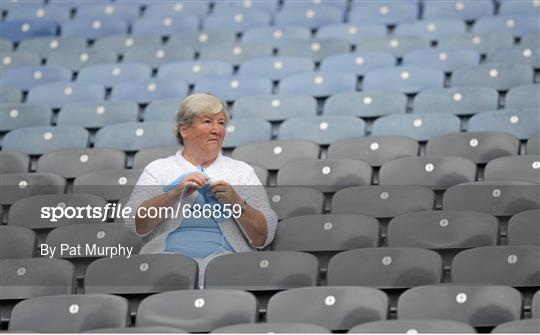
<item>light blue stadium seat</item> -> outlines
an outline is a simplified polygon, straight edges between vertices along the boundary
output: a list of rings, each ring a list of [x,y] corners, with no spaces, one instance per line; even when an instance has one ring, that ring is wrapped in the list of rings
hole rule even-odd
[[[207,44],[201,47],[199,51],[199,59],[214,60],[224,61],[232,64],[237,65],[249,60],[266,57],[271,57],[273,54],[273,47],[267,44],[253,43],[246,43],[231,45],[227,42],[220,44]]]
[[[540,14],[540,5],[534,0],[518,1],[500,0],[499,15],[529,15],[535,13],[536,15]]]
[[[24,104],[4,104],[0,105],[0,131],[4,132],[23,127],[42,126],[47,126],[50,124],[52,116],[52,111],[44,106],[26,103]]]
[[[182,99],[176,98],[170,98],[164,99],[156,100],[152,102],[145,107],[144,114],[144,121],[147,122],[149,121],[154,122],[174,122],[180,106]]]
[[[151,75],[152,71],[149,65],[134,63],[110,63],[108,64],[104,64],[92,65],[81,69],[78,75],[77,80],[81,82],[89,82],[101,84],[107,87],[111,87],[118,83],[125,81],[139,81],[149,79]]]
[[[538,110],[501,110],[497,111],[490,111],[477,114],[472,117],[469,121],[467,131],[497,131],[509,133],[522,140],[525,140],[539,133],[540,116]]]
[[[520,86],[512,88],[508,91],[505,97],[505,108],[512,109],[525,109],[529,108],[540,109],[540,84],[531,84],[529,85]],[[492,108],[493,111],[497,108]]]
[[[127,3],[119,4],[103,2],[104,3],[83,3],[77,9],[75,19],[119,19],[127,22],[131,22],[139,16],[140,12],[140,8],[138,4],[134,3]]]
[[[539,15],[527,15],[495,16],[478,19],[473,26],[473,33],[500,32],[508,32],[515,36],[519,36],[531,32],[538,32],[539,29],[538,24]]]
[[[1,63],[2,72],[3,71],[23,66],[37,66],[41,64],[41,57],[37,54],[29,52],[22,51],[18,52],[3,52],[2,50]]]
[[[14,8],[25,7],[34,7],[39,5],[43,5],[45,4],[45,0],[38,0],[34,2],[29,2],[14,0],[8,0],[10,1],[5,1],[0,3],[0,10],[4,11],[4,10],[8,11]]]
[[[423,90],[435,88],[442,88],[444,85],[444,74],[441,70],[430,68],[410,66],[398,67],[383,68],[370,71],[364,76],[363,85],[363,89],[368,90],[376,89],[377,90],[394,90],[405,93],[415,93]]]
[[[355,91],[357,79],[353,73],[328,71],[319,71],[315,72],[294,75],[283,78],[279,84],[279,94],[291,94],[312,95],[315,97],[324,97],[343,92],[351,91]]]
[[[101,101],[105,99],[105,89],[103,85],[91,83],[67,82],[57,82],[38,86],[30,90],[27,97],[27,102],[46,106],[50,108],[60,108],[68,104],[73,103],[86,102]]]
[[[223,76],[232,75],[233,69],[232,65],[223,61],[209,60],[199,60],[195,61],[181,61],[168,63],[159,67],[157,78],[173,80],[179,79],[184,80],[191,84],[194,83],[198,80],[207,76]]]
[[[463,48],[474,49],[483,54],[499,48],[512,47],[514,40],[512,34],[505,32],[485,32],[487,33],[462,34],[447,36],[439,38],[438,43],[438,47],[442,49]]]
[[[440,19],[438,20],[421,20],[412,22],[402,23],[397,26],[394,32],[396,37],[409,36],[420,36],[432,40],[436,40],[442,36],[465,33],[466,29],[465,21],[457,20],[446,20]]]
[[[348,1],[346,0],[310,0],[301,2],[292,0],[284,0],[283,3],[282,10],[288,10],[292,8],[317,8],[321,6],[323,7],[332,6],[339,8],[343,10],[346,9]]]
[[[473,49],[441,49],[428,48],[424,49],[419,49],[410,51],[406,53],[403,59],[403,65],[436,68],[446,72],[451,72],[457,69],[472,67],[479,64],[480,60],[480,53]]]
[[[326,39],[330,38],[343,40],[352,44],[357,43],[363,39],[368,38],[381,37],[385,37],[387,33],[387,27],[381,24],[368,24],[346,23],[339,23],[337,24],[332,24],[323,26],[318,29],[315,35],[315,38],[320,39]]]
[[[31,155],[40,155],[52,151],[64,149],[86,148],[89,140],[89,135],[88,131],[81,127],[75,126],[39,126],[33,127],[18,128],[6,134],[3,141],[3,149],[22,152]]]
[[[324,40],[298,41],[293,43],[286,43],[280,46],[278,53],[281,56],[290,56],[307,57],[312,59],[317,62],[331,55],[335,54],[348,52],[350,51],[350,47],[348,43],[342,40],[336,39],[326,39]]]
[[[15,42],[34,37],[47,36],[54,36],[58,29],[58,25],[54,21],[41,19],[22,19],[18,20],[8,20],[0,22],[0,28],[2,32],[2,37]]]
[[[123,54],[127,51],[132,49],[145,48],[156,48],[162,46],[162,37],[158,33],[150,35],[134,36],[125,34],[109,36],[98,39],[92,44],[92,49],[97,50],[108,50]]]
[[[277,27],[261,27],[247,30],[242,35],[242,42],[254,42],[268,44],[275,46],[280,46],[280,45],[297,41],[302,41],[309,40],[311,36],[311,32],[308,28],[299,26],[279,26]]]
[[[483,17],[494,15],[494,5],[491,0],[463,1],[458,0],[446,1],[429,0],[424,2],[423,17],[425,19],[450,19],[473,20]]]
[[[73,125],[88,128],[98,128],[115,123],[132,122],[137,121],[139,107],[134,101],[103,101],[101,102],[91,102],[70,104],[63,107],[60,111],[57,121],[58,125]]]
[[[359,53],[342,53],[329,56],[323,59],[320,68],[323,71],[341,71],[345,72],[349,71],[354,73],[357,75],[362,75],[374,69],[394,66],[396,63],[396,58],[393,54],[386,52],[363,52]]]
[[[113,86],[110,100],[129,100],[134,101],[140,104],[145,104],[159,99],[172,98],[183,98],[187,96],[188,90],[188,83],[182,80],[161,80],[149,79],[151,80],[137,81],[135,82],[131,81],[121,82]]]
[[[178,47],[174,46],[170,47],[164,46],[139,46],[137,47],[128,49],[124,52],[123,59],[124,62],[142,63],[147,64],[154,68],[157,68],[166,63],[185,60],[193,60],[195,52],[191,47]]]
[[[226,129],[225,137],[223,145],[224,148],[233,148],[243,144],[259,141],[270,140],[271,136],[271,125],[269,122],[262,119],[254,118],[234,118],[227,124]]]
[[[106,18],[101,19],[77,19],[65,22],[61,28],[61,32],[62,36],[67,36],[80,37],[90,39],[95,39],[110,35],[125,34],[128,32],[128,26],[127,22],[120,19]]]
[[[330,97],[325,101],[324,108],[324,115],[345,115],[371,118],[391,114],[398,114],[405,113],[407,109],[407,98],[405,94],[395,91],[369,90],[365,90],[360,92],[351,92],[339,93]]]
[[[183,1],[165,2],[161,2],[157,3],[153,1],[147,1],[146,8],[144,13],[144,17],[165,17],[171,15],[175,15],[184,13],[193,14],[199,17],[203,17],[207,14],[209,7],[209,2],[204,0],[200,1]]]
[[[480,64],[478,66],[466,69],[454,70],[452,77],[452,86],[458,87],[461,86],[475,86],[490,87],[502,91],[508,90],[514,87],[532,83],[534,74],[533,70],[530,66],[522,64]]]
[[[255,9],[232,8],[229,10],[223,10],[217,13],[206,16],[203,23],[204,30],[211,31],[224,29],[238,32],[242,32],[251,29],[260,27],[269,26],[271,22],[271,15],[264,11]]]
[[[18,103],[22,101],[22,98],[23,94],[22,90],[14,86],[1,84],[0,87],[0,103],[4,104],[11,103]]]
[[[49,54],[53,52],[64,51],[74,52],[78,51],[83,52],[87,49],[87,43],[86,39],[77,37],[68,37],[57,36],[53,37],[37,37],[21,41],[18,46],[17,51],[26,51],[38,54],[43,58],[47,58]]]
[[[74,71],[79,71],[82,67],[98,64],[117,62],[118,56],[113,50],[100,50],[66,51],[65,50],[52,52],[47,56],[47,65],[53,65],[62,66]]]
[[[112,148],[127,151],[135,151],[146,148],[156,146],[172,145],[177,143],[176,137],[174,131],[174,124],[161,122],[147,122],[143,123],[133,122],[122,123],[104,126],[97,132],[94,141],[94,147]]]
[[[146,16],[135,20],[132,25],[132,35],[146,35],[153,34],[168,35],[180,32],[187,32],[192,33],[198,31],[200,24],[199,18],[193,14],[184,13],[180,14],[172,14],[163,17],[153,16],[148,17]]]
[[[232,46],[236,43],[237,37],[235,32],[231,30],[219,30],[215,31],[202,31],[195,33],[177,33],[170,35],[166,45],[172,47],[172,46],[179,47],[184,47],[188,46],[198,50],[203,47],[210,44],[228,44]]]
[[[386,24],[388,25],[417,20],[419,13],[419,7],[416,1],[404,1],[396,2],[387,0],[383,1],[371,2],[360,1],[353,0],[349,17],[349,22],[376,23]]]
[[[304,57],[289,57],[286,56],[282,57],[267,57],[250,60],[245,62],[240,65],[239,74],[242,75],[267,77],[273,80],[279,80],[287,76],[304,72],[310,72],[315,70],[315,64],[311,59]]]
[[[324,6],[313,6],[301,8],[297,7],[281,11],[276,14],[274,19],[277,26],[283,26],[290,25],[301,26],[312,29],[321,27],[325,25],[341,23],[344,21],[344,13],[342,9],[332,6]]]
[[[315,116],[317,112],[317,102],[312,96],[302,95],[257,95],[255,96],[248,96],[237,99],[233,105],[231,113],[234,118],[261,118],[270,121],[281,121],[292,117]]]
[[[521,46],[533,48],[540,48],[540,33],[536,32],[532,32],[530,33],[525,34],[521,37],[520,44]]]
[[[252,95],[270,94],[272,90],[272,82],[269,78],[250,76],[240,76],[206,76],[196,81],[194,89],[194,92],[210,92],[215,95],[226,101],[233,101],[241,97]]]
[[[474,114],[485,111],[496,110],[498,106],[498,101],[499,97],[497,91],[491,88],[483,87],[458,87],[454,88],[445,88],[426,90],[421,92],[415,97],[413,109],[415,113],[435,113],[440,112],[445,113],[449,113],[457,115],[465,115]]]
[[[270,14],[277,12],[279,5],[279,0],[259,1],[252,1],[248,0],[246,1],[220,1],[214,3],[213,11],[214,13],[227,12],[233,9],[247,9],[245,10],[254,9],[261,10],[266,12]]]
[[[10,20],[25,20],[32,19],[39,20],[44,19],[48,20],[53,21],[60,24],[70,19],[70,12],[68,8],[49,6],[45,6],[36,2],[33,2],[32,5],[26,6],[21,6],[15,7],[9,10],[5,19]]]
[[[443,134],[458,132],[460,131],[460,121],[458,117],[451,114],[435,113],[427,114],[397,114],[384,116],[375,120],[371,131],[372,135],[393,135],[410,137],[419,141],[426,141]]]
[[[12,41],[2,37],[0,37],[0,49],[2,53],[9,52],[13,51],[13,43]]]
[[[355,52],[370,52],[374,51],[379,52],[390,52],[398,57],[402,57],[409,51],[421,48],[427,48],[431,46],[429,39],[418,37],[395,37],[366,38],[359,41],[355,45]]]
[[[293,117],[288,119],[281,124],[279,130],[278,138],[283,140],[290,139],[297,139],[310,140],[321,145],[328,145],[339,139],[354,137],[363,137],[365,133],[365,121],[354,117],[338,116],[325,116],[323,117]]]
[[[4,71],[2,78],[2,84],[16,87],[25,90],[29,90],[37,86],[38,86],[50,83],[71,81],[72,77],[72,74],[70,70],[66,68],[58,66],[43,66],[26,66]]]
[[[509,64],[525,64],[530,66],[535,69],[540,69],[540,48],[515,47],[511,48],[503,48],[495,50],[487,55],[486,62],[490,63]]]

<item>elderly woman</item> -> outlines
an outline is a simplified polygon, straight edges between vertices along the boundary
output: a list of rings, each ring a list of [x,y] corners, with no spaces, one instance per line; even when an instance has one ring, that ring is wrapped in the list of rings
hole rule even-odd
[[[245,163],[222,155],[221,150],[229,117],[224,103],[213,95],[198,92],[186,98],[182,103],[176,119],[176,135],[183,148],[173,156],[151,162],[142,173],[127,205],[134,211],[133,217],[126,220],[126,225],[129,229],[142,236],[144,245],[140,253],[176,253],[188,256],[198,261],[201,277],[209,261],[219,254],[252,251],[266,246],[272,241],[278,219],[269,204],[267,196],[252,167]],[[179,217],[165,217],[163,210],[158,217],[146,215],[152,209],[167,208],[179,209]]]

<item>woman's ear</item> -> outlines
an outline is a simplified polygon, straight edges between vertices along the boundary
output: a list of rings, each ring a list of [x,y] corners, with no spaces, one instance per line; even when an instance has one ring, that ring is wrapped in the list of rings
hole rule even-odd
[[[187,128],[183,127],[179,127],[179,132],[182,138],[185,139],[187,134]]]

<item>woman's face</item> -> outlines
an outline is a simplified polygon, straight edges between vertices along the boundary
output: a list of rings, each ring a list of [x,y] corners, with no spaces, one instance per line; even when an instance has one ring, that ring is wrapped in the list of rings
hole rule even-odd
[[[200,114],[196,116],[191,127],[187,128],[181,128],[181,132],[185,147],[189,147],[200,152],[203,154],[209,154],[211,153],[217,155],[221,150],[225,134],[225,126],[226,120],[224,111],[217,114]]]

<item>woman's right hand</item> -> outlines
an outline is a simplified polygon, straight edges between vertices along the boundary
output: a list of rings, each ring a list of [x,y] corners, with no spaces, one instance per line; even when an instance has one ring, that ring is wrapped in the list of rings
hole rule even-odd
[[[202,189],[207,183],[207,177],[203,173],[199,172],[195,172],[185,176],[183,180],[174,188],[172,192],[176,197],[180,197],[183,191],[185,196],[189,196],[196,190]]]

